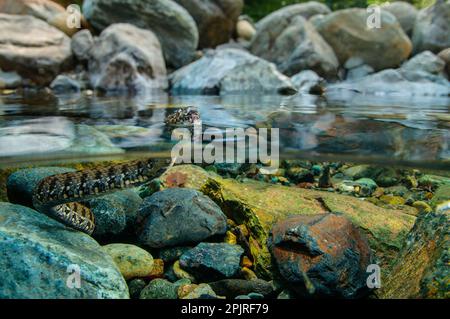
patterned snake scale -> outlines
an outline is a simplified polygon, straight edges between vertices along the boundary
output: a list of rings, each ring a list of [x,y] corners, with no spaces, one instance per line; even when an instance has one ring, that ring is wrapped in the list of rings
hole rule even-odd
[[[88,207],[77,201],[85,201],[106,193],[112,192],[126,188],[135,187],[147,182],[160,175],[171,165],[171,159],[144,159],[120,164],[115,164],[108,166],[82,170],[74,172],[52,175],[41,180],[34,190],[33,195],[33,205],[39,211],[47,214],[78,230],[91,234],[94,230],[95,226],[94,216]]]
[[[42,179],[35,188],[33,192],[33,204],[36,209],[76,229],[91,235],[95,227],[94,215],[88,207],[82,203],[97,196],[123,189],[139,186],[161,175],[173,162],[169,159],[143,159],[107,166],[54,175]],[[192,124],[200,119],[197,111],[188,108],[179,110],[167,117],[165,121],[167,125]]]

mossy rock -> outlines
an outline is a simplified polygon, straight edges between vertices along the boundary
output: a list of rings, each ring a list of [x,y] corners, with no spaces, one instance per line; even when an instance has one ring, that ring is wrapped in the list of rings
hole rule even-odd
[[[397,299],[412,298],[439,298],[446,299],[450,298],[450,270],[448,266],[450,255],[450,248],[449,244],[450,236],[450,210],[436,211],[438,212],[424,213],[420,214],[415,224],[391,268],[387,270],[387,275],[382,276],[381,288],[377,295],[381,298]]]
[[[450,184],[444,184],[437,189],[432,199],[431,200],[431,206],[434,207],[438,206],[438,205],[447,201],[450,200]]]
[[[336,193],[276,185],[252,180],[247,180],[240,182],[233,179],[225,179],[215,174],[207,172],[200,168],[189,165],[172,167],[168,173],[180,172],[187,175],[187,185],[199,189],[215,201],[222,209],[224,213],[238,224],[246,224],[250,231],[249,243],[257,276],[263,278],[272,278],[271,257],[266,244],[268,234],[273,224],[278,221],[297,214],[318,214],[330,212],[341,212],[364,231],[368,237],[371,248],[375,250],[377,256],[380,260],[382,265],[388,264],[395,256],[405,240],[406,235],[413,226],[417,209],[407,206],[397,209],[382,208],[357,198]]]

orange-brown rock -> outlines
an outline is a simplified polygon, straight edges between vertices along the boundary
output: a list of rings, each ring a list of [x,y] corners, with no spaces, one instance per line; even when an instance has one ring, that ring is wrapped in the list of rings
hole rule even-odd
[[[302,296],[352,298],[359,297],[368,292],[366,285],[367,274],[366,269],[371,262],[371,251],[365,237],[347,218],[336,214],[311,215],[295,216],[281,221],[274,225],[268,239],[269,247],[278,267],[280,274],[293,289]]]

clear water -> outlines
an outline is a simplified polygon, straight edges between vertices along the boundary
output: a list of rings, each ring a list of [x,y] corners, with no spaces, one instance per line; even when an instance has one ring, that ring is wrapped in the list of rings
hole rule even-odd
[[[109,159],[116,157],[167,156],[173,144],[164,130],[164,119],[168,113],[182,106],[194,106],[199,110],[204,127],[230,128],[243,127],[280,127],[280,154],[282,158],[295,158],[392,164],[449,170],[450,152],[448,146],[450,139],[450,98],[391,96],[368,96],[351,93],[321,97],[309,95],[281,96],[242,95],[238,96],[171,96],[159,94],[149,96],[119,97],[115,96],[105,97],[79,95],[57,96],[42,92],[22,94],[16,93],[0,96],[0,166],[19,165],[36,161],[73,160],[90,158]],[[85,150],[73,148],[74,141],[83,144],[93,143],[88,135],[80,130],[78,123],[94,127],[107,134],[115,147],[98,148],[94,142],[92,149]],[[108,125],[133,126],[120,130]]]

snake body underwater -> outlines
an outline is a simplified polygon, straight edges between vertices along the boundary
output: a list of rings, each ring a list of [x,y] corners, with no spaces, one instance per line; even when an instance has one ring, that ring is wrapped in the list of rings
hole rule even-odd
[[[53,175],[42,179],[33,190],[33,206],[40,212],[47,214],[71,227],[91,235],[95,227],[94,216],[89,207],[82,203],[103,194],[141,185],[161,175],[171,164],[171,159],[158,159],[150,158],[107,166]],[[166,124],[191,124],[198,119],[198,112],[188,109],[174,113],[166,119]]]

